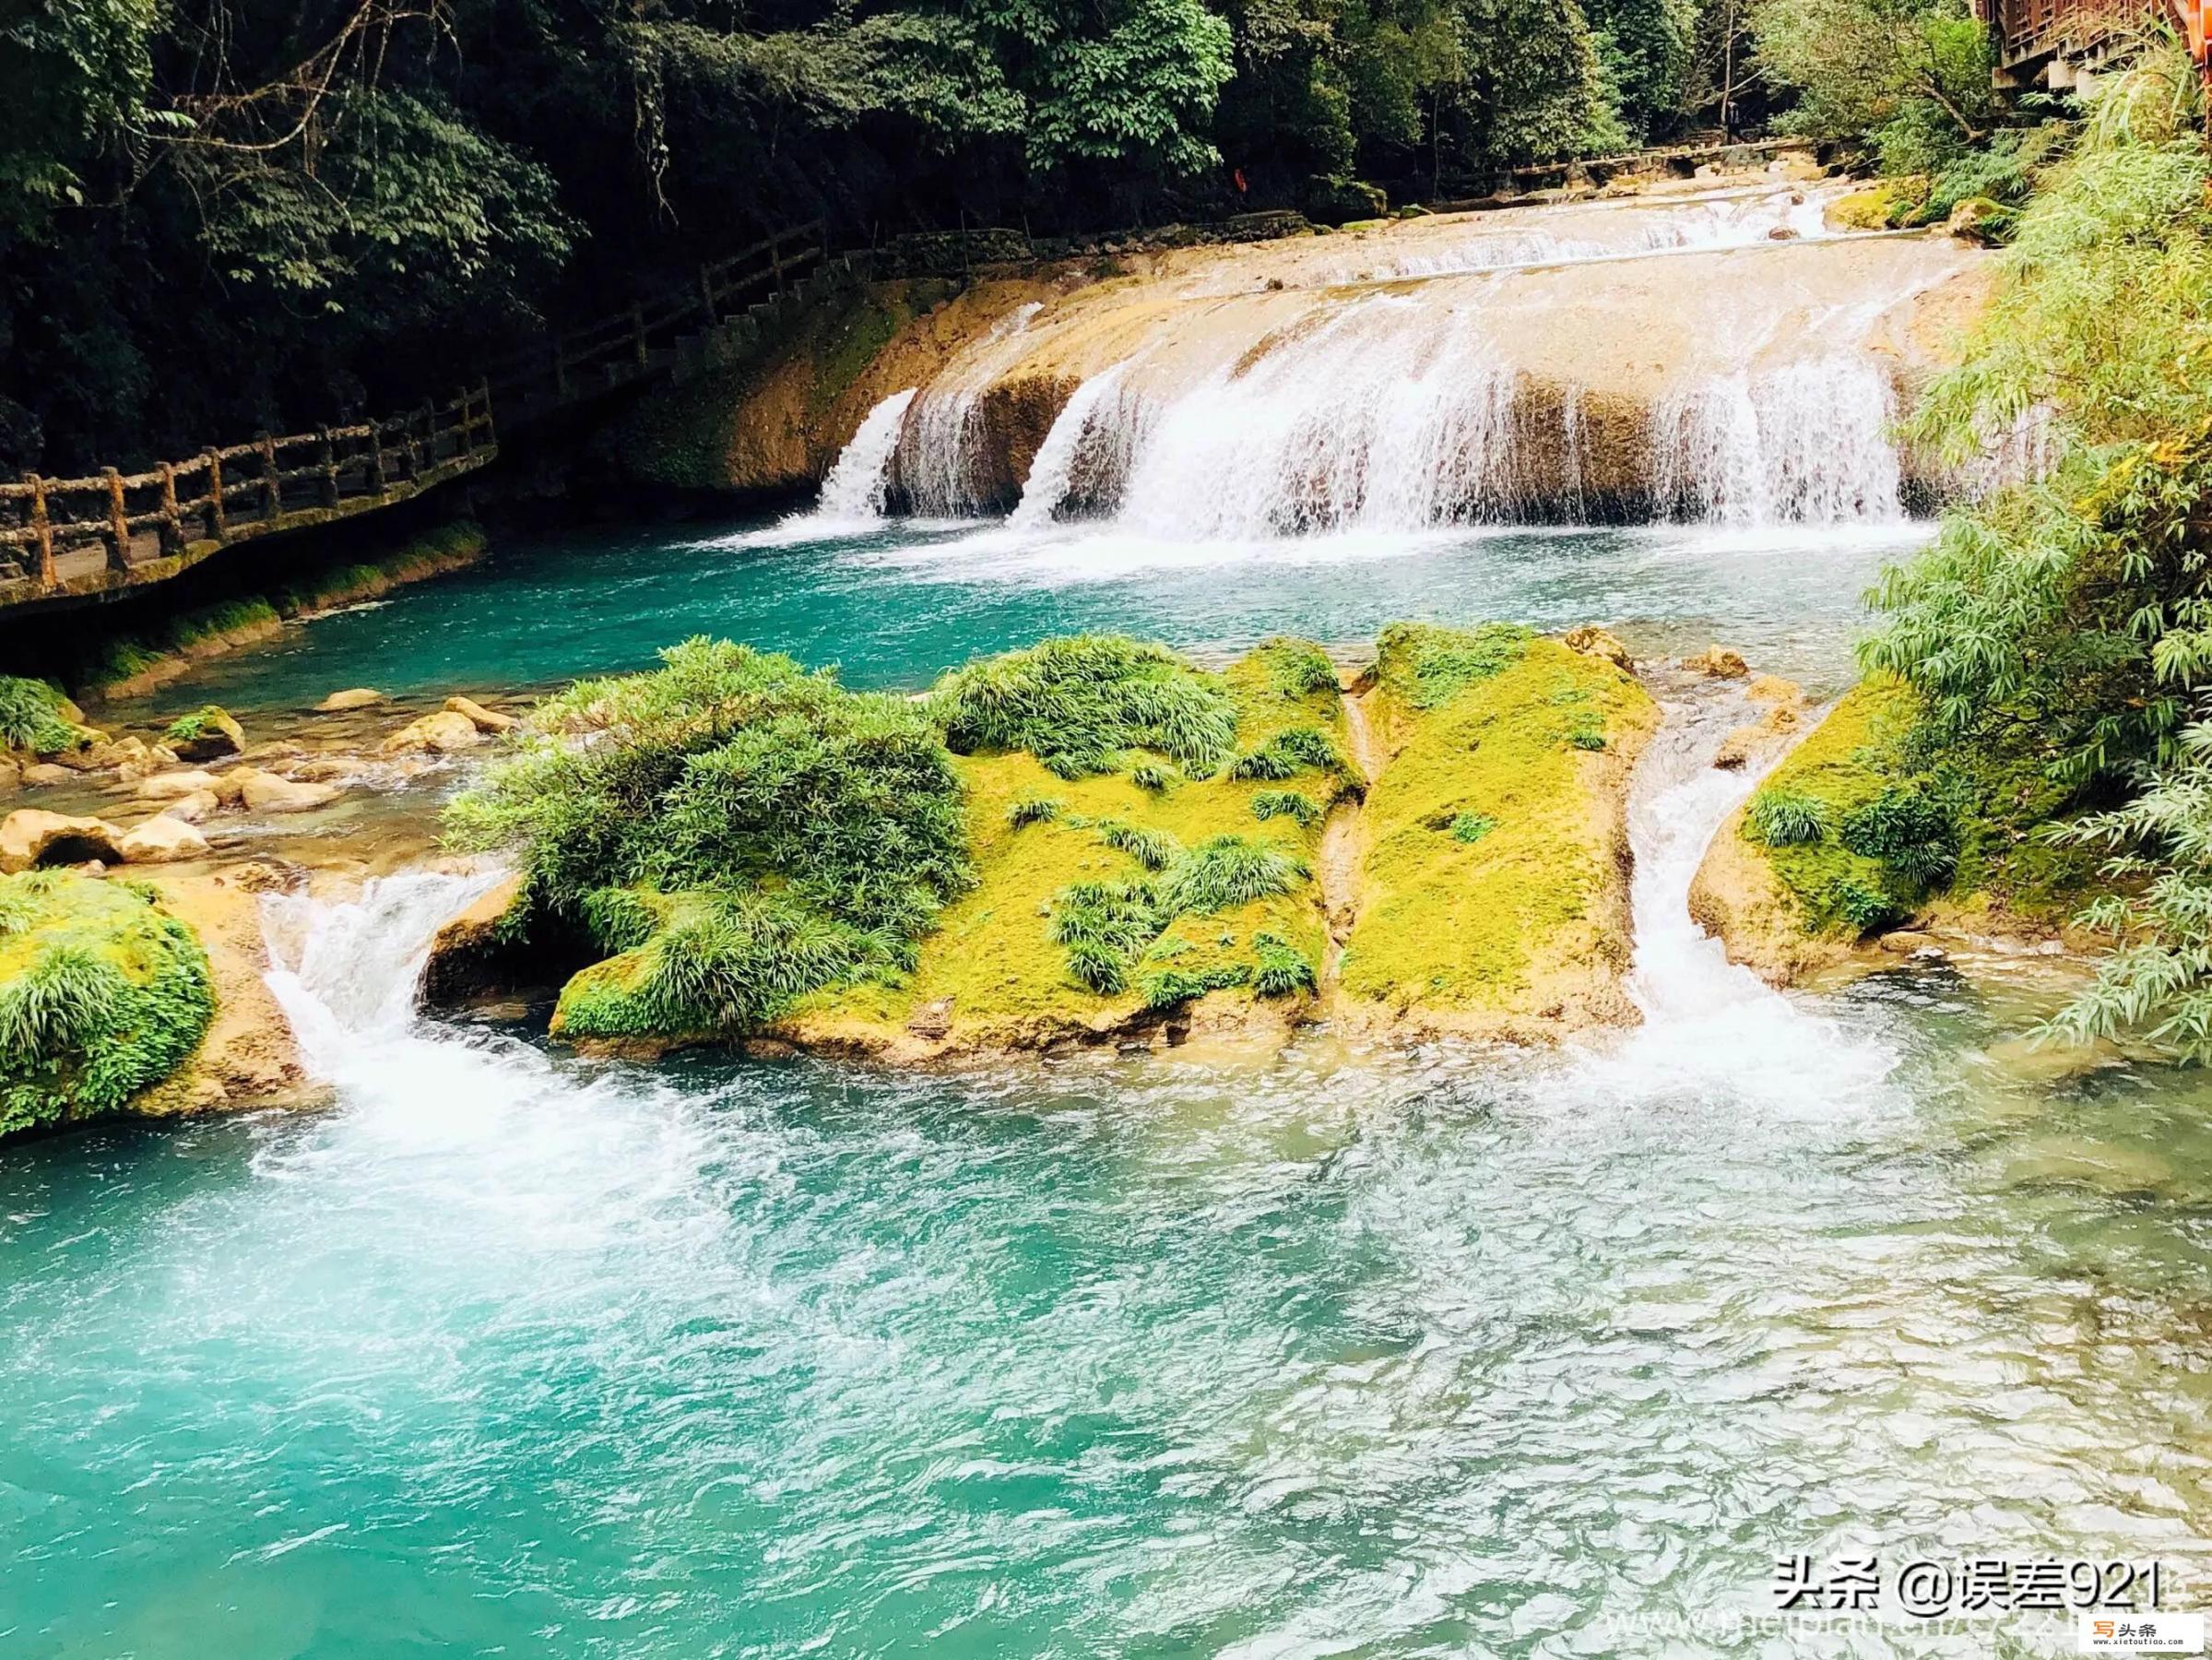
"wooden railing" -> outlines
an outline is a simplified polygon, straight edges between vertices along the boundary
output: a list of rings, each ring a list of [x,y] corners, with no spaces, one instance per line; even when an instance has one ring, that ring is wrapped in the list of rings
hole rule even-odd
[[[664,291],[602,320],[556,336],[494,362],[487,378],[490,393],[509,422],[607,391],[654,373],[680,337],[709,331],[750,304],[779,293],[827,260],[826,224],[819,219],[778,233],[699,268],[693,281]]]
[[[498,454],[489,392],[481,385],[440,409],[431,406],[384,420],[206,449],[195,456],[127,475],[111,468],[92,478],[50,479],[36,476],[0,486],[0,601],[91,593],[159,579],[229,543],[386,505],[489,461]]]

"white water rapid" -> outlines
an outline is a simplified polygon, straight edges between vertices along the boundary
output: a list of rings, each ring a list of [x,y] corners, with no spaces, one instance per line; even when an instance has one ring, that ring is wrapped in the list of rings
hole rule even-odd
[[[895,473],[912,512],[924,516],[952,517],[974,510],[979,495],[980,453],[985,435],[980,420],[981,396],[997,375],[1018,360],[1026,345],[1022,337],[1043,306],[1031,301],[1011,311],[925,388],[906,413],[895,449]]]

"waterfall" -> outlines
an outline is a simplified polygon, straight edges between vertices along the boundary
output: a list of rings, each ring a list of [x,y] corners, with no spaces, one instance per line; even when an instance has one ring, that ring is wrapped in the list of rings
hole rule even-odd
[[[464,875],[416,872],[369,880],[356,900],[330,901],[297,895],[269,895],[262,902],[264,931],[273,966],[266,978],[293,1028],[310,1067],[320,1076],[342,1080],[358,1070],[374,1071],[378,1057],[413,1026],[416,990],[438,928],[499,883],[499,872]]]
[[[981,481],[986,433],[982,418],[982,396],[996,376],[1016,362],[1026,345],[1022,337],[1043,305],[1031,301],[997,321],[986,336],[926,388],[909,409],[895,447],[895,474],[912,512],[924,516],[953,517],[972,511],[987,492]]]
[[[1892,434],[1897,411],[1888,374],[1869,356],[1833,356],[1755,374],[1745,370],[1679,386],[1663,400],[1654,420],[1653,489],[1662,516],[1742,527],[1778,523],[1820,525],[1891,521],[1903,517],[1901,468]]]
[[[1150,405],[1121,391],[1132,360],[1126,360],[1084,381],[1056,418],[1034,460],[1020,500],[1008,523],[1014,528],[1029,528],[1050,523],[1064,509],[1118,492],[1146,426]]]
[[[881,519],[887,504],[892,461],[906,410],[917,394],[911,386],[883,398],[870,409],[824,480],[814,518],[834,523],[860,523]]]

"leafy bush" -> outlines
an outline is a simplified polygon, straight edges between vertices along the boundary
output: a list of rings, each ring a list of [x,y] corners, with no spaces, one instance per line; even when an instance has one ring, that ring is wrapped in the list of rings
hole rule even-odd
[[[1060,777],[1075,777],[1116,771],[1126,749],[1155,750],[1198,774],[1212,774],[1234,741],[1236,710],[1227,691],[1164,647],[1114,635],[1084,635],[1048,640],[1034,647],[978,661],[942,678],[929,703],[954,752],[1026,750]]]
[[[1250,809],[1255,817],[1263,821],[1277,817],[1288,817],[1303,827],[1309,827],[1320,821],[1325,812],[1323,806],[1303,792],[1292,790],[1260,791],[1253,797]]]
[[[1267,687],[1284,698],[1300,698],[1320,691],[1333,691],[1339,683],[1336,668],[1320,646],[1311,641],[1291,636],[1274,636],[1262,641],[1252,652],[1264,672]]]
[[[1280,781],[1311,768],[1347,775],[1349,766],[1327,734],[1310,726],[1295,726],[1278,730],[1257,748],[1236,757],[1228,767],[1228,777],[1237,780]]]
[[[1246,984],[1252,977],[1251,968],[1242,964],[1218,965],[1196,970],[1171,962],[1158,966],[1144,976],[1139,989],[1146,1008],[1165,1009],[1219,990],[1226,990]]]
[[[213,1017],[214,1001],[207,955],[189,926],[160,910],[151,891],[129,883],[92,879],[60,871],[36,871],[0,879],[0,1135],[121,1109],[136,1094],[171,1076],[196,1047]]]
[[[63,715],[63,696],[44,682],[19,677],[0,675],[0,748],[12,748],[45,754],[69,748],[77,741],[77,732]]]
[[[1876,860],[1912,884],[1924,889],[1946,883],[1958,866],[1958,835],[1949,813],[1923,792],[1893,787],[1846,815],[1838,828],[1838,839],[1848,850]]]
[[[1132,768],[1130,780],[1138,788],[1151,793],[1162,793],[1168,789],[1173,780],[1173,775],[1166,769],[1154,763],[1143,762]]]
[[[1756,793],[1747,806],[1744,828],[1746,836],[1771,848],[1819,842],[1828,833],[1828,808],[1820,799],[1769,787]]]
[[[1378,657],[1384,683],[1412,707],[1425,710],[1440,706],[1469,686],[1494,677],[1518,659],[1533,634],[1529,629],[1511,623],[1486,623],[1469,630],[1418,623],[1393,623],[1378,637]]]
[[[1167,921],[1153,886],[1145,882],[1075,883],[1062,892],[1056,901],[1048,931],[1053,941],[1066,948],[1070,967],[1076,978],[1094,991],[1112,996],[1126,989],[1129,965],[1156,938]]]
[[[1263,931],[1253,937],[1258,967],[1252,982],[1257,994],[1265,997],[1283,996],[1315,990],[1318,981],[1314,964],[1281,935]]]
[[[1212,838],[1179,858],[1163,874],[1158,890],[1161,904],[1171,916],[1212,913],[1285,893],[1308,873],[1307,866],[1293,855],[1276,848],[1230,834]]]
[[[1835,883],[1828,897],[1836,914],[1861,935],[1886,929],[1904,919],[1906,914],[1902,907],[1887,895],[1848,879]]]
[[[660,1018],[709,1019],[716,1028],[754,1024],[817,988],[911,966],[914,941],[933,926],[942,905],[971,884],[958,776],[925,712],[895,695],[848,694],[829,672],[808,673],[787,658],[700,637],[663,651],[661,670],[632,677],[581,682],[536,710],[515,753],[447,809],[447,836],[459,848],[510,852],[525,877],[525,906],[586,926],[605,948],[646,954],[621,983],[636,997],[626,1019],[645,1029]]]
[[[1453,838],[1462,843],[1471,844],[1479,842],[1496,827],[1496,820],[1489,815],[1470,812],[1461,812],[1454,816],[1448,829]]]
[[[1056,798],[1029,796],[1018,799],[1010,804],[1006,812],[1006,822],[1011,828],[1019,829],[1034,824],[1048,822],[1059,818],[1064,809],[1064,803]]]
[[[191,743],[212,731],[221,730],[231,723],[231,717],[219,706],[209,705],[177,717],[166,728],[162,735],[164,743]]]

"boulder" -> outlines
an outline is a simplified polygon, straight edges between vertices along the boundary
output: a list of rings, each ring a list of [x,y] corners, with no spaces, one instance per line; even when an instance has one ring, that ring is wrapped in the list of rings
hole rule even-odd
[[[0,755],[0,791],[11,790],[22,784],[23,765],[12,757]]]
[[[1704,653],[1684,658],[1681,665],[1684,669],[1717,679],[1745,679],[1749,672],[1747,664],[1739,653],[1715,644]]]
[[[1611,633],[1592,625],[1582,625],[1567,632],[1563,640],[1567,648],[1579,654],[1603,658],[1626,670],[1633,670],[1634,659],[1624,646]]]
[[[53,763],[66,769],[80,773],[106,770],[119,762],[110,754],[112,747],[108,735],[95,729],[79,727],[77,731],[80,741],[53,753],[52,756]]]
[[[198,793],[219,793],[218,777],[204,770],[195,770],[157,774],[139,781],[135,791],[136,797],[143,800],[162,801],[178,800]]]
[[[21,784],[33,787],[51,787],[66,784],[71,781],[73,775],[68,769],[49,762],[35,762],[22,768]]]
[[[212,791],[203,790],[173,800],[161,811],[165,815],[191,824],[200,823],[219,810],[220,803],[217,795]]]
[[[182,760],[199,762],[242,753],[245,747],[245,735],[240,724],[220,707],[211,705],[177,719],[163,735],[163,741]]]
[[[334,757],[307,757],[284,768],[286,776],[295,780],[308,782],[335,782],[346,778],[354,770],[345,762]]]
[[[98,818],[70,816],[36,809],[20,809],[0,821],[0,873],[15,873],[44,863],[69,864],[96,860],[117,862],[121,857],[117,844],[123,832]]]
[[[365,686],[333,692],[314,706],[314,711],[320,713],[344,712],[376,706],[386,701],[384,694]]]
[[[1780,749],[1796,731],[1800,722],[1794,706],[1778,704],[1768,707],[1760,718],[1737,727],[1723,737],[1711,765],[1724,770],[1738,770],[1755,759],[1762,758]]]
[[[467,716],[447,709],[420,717],[384,740],[378,753],[390,756],[412,753],[443,753],[476,746],[484,741],[484,735]]]
[[[1954,237],[1977,246],[1991,247],[2000,245],[2007,239],[2017,214],[1989,196],[1969,196],[1958,202],[1945,222],[1945,231]]]
[[[516,943],[503,939],[502,926],[524,886],[519,874],[510,874],[443,924],[435,933],[420,979],[419,996],[427,1006],[444,1006],[462,1002],[490,990],[512,985],[528,977]]]
[[[209,851],[206,836],[192,824],[165,812],[149,819],[122,836],[114,846],[125,863],[164,863],[196,858]]]
[[[457,694],[447,699],[444,710],[464,716],[480,733],[496,734],[506,732],[520,724],[516,717],[487,709],[467,697]]]
[[[327,804],[341,793],[335,786],[320,783],[297,782],[256,770],[247,771],[241,784],[242,805],[251,812],[283,813],[309,811]]]
[[[1797,683],[1778,676],[1760,674],[1751,678],[1744,690],[1751,702],[1781,706],[1798,706],[1804,702],[1804,693]]]

